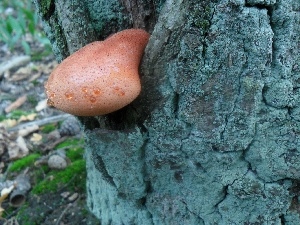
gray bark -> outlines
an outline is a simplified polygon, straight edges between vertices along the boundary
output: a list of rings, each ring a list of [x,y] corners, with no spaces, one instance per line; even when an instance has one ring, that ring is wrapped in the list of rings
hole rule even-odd
[[[300,104],[299,100],[300,74],[300,0],[294,0],[167,0],[161,8],[162,1],[150,1],[146,4],[138,1],[108,1],[112,10],[100,8],[92,23],[84,24],[88,27],[92,24],[95,35],[101,37],[107,36],[95,22],[95,18],[106,24],[115,12],[124,13],[121,20],[113,25],[112,31],[132,26],[143,27],[152,33],[141,67],[143,88],[140,96],[133,104],[109,116],[80,119],[85,127],[86,142],[88,206],[103,224],[222,224],[300,224],[299,208],[300,164]],[[104,4],[105,1],[84,1],[91,18],[93,13],[89,5]],[[133,2],[147,12],[149,16],[129,6]],[[73,18],[75,24],[82,24],[80,18]],[[60,49],[56,49],[57,59],[61,59]],[[63,43],[66,49],[70,48],[69,44]],[[54,48],[58,48],[53,37]],[[117,2],[121,8],[116,10]]]

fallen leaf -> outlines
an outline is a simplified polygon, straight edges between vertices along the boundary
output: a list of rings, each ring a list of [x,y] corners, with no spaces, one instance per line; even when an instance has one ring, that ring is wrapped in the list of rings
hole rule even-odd
[[[33,71],[34,69],[35,71],[36,67],[33,63],[29,63],[27,66],[19,68],[8,80],[9,81],[19,81],[27,79],[31,77],[32,77]]]
[[[21,136],[20,136],[16,139],[16,143],[14,142],[10,142],[8,146],[8,149],[9,159],[12,160],[21,158],[27,155],[28,155],[29,151],[29,149],[28,149],[25,141],[23,137]]]
[[[7,113],[11,112],[11,111],[16,109],[20,107],[20,106],[26,102],[27,98],[27,97],[28,96],[24,95],[20,97],[8,106],[5,108],[5,112]]]
[[[19,56],[6,60],[2,63],[0,65],[0,76],[4,73],[9,71],[10,69],[19,67],[20,66],[26,64],[30,62],[30,56]]]
[[[16,143],[12,142],[11,141],[8,145],[8,152],[10,160],[12,160],[20,157],[18,157],[19,155],[20,149]]]
[[[19,123],[25,121],[32,121],[36,118],[37,114],[35,113],[31,113],[33,114],[25,115],[20,116],[19,120],[18,121]]]
[[[46,108],[47,108],[47,99],[46,99],[39,101],[35,108],[36,111],[38,112]]]
[[[13,185],[8,188],[4,188],[1,190],[0,203],[0,217],[2,217],[2,214],[4,210],[1,206],[2,202],[7,198],[10,193],[11,193],[15,186]]]
[[[27,155],[28,155],[29,151],[29,150],[26,143],[24,138],[22,136],[18,136],[17,140],[16,138],[16,143],[17,143],[21,151],[20,153],[21,157],[23,157]]]
[[[0,124],[0,156],[4,154],[7,148],[8,143],[12,140],[10,140],[10,135],[9,135],[3,125],[2,127]]]
[[[42,139],[42,135],[41,135],[37,133],[33,133],[32,138],[31,136],[30,141],[35,143],[35,144],[39,143]]]
[[[1,191],[0,202],[3,202],[3,198],[4,199],[10,194],[13,189],[14,189],[15,185],[11,185],[11,186],[7,188],[3,188]]]
[[[39,71],[36,73],[32,74],[32,75],[29,80],[29,82],[31,82],[36,80],[43,74]]]
[[[28,126],[24,128],[19,130],[18,133],[18,135],[24,137],[33,132],[37,131],[39,128],[39,126],[37,125],[31,125],[33,126]]]
[[[7,120],[3,120],[0,124],[1,127],[1,125],[4,126],[5,128],[9,128],[14,126],[17,125],[17,120],[13,119],[5,119]]]

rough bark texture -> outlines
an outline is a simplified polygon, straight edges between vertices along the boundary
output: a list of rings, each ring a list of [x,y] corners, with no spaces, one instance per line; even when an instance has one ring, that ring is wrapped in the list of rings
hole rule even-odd
[[[123,19],[109,27],[109,31],[119,30],[127,26],[143,27],[152,33],[141,68],[143,87],[142,95],[132,105],[105,117],[81,118],[85,128],[87,148],[86,154],[88,177],[88,205],[103,224],[169,224],[173,225],[192,224],[300,224],[300,204],[298,199],[300,187],[300,82],[300,0],[167,0],[161,9],[162,1],[150,1],[144,4],[140,1],[86,1],[82,3],[90,15],[96,36],[108,36],[98,24],[111,24],[109,18],[115,18],[117,11]],[[111,7],[98,9],[98,15],[93,17],[93,2]],[[144,9],[148,8],[147,13],[141,13],[138,8],[130,9],[130,3]],[[60,61],[61,57],[59,52],[70,47],[64,42],[64,48],[55,51]],[[152,32],[156,14],[160,16]],[[75,24],[82,24],[79,19],[75,18]],[[90,23],[84,23],[88,30]],[[132,18],[138,18],[134,23]],[[59,39],[55,37],[53,43]]]

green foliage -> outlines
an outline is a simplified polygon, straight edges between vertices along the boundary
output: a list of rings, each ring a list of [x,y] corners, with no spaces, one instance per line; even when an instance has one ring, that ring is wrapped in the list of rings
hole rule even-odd
[[[67,166],[64,170],[54,170],[46,171],[44,167],[43,171],[47,174],[47,179],[37,180],[37,184],[33,187],[32,192],[34,194],[40,194],[45,193],[48,191],[56,191],[57,189],[65,186],[67,190],[74,191],[84,191],[86,183],[86,164],[83,158],[84,148],[78,147],[83,143],[83,139],[70,138],[57,145],[55,149],[65,148],[66,147],[71,147],[66,152],[66,156],[71,160],[71,164]]]
[[[51,45],[50,44],[47,38],[47,41],[44,45],[43,42],[40,40],[39,40],[44,46],[43,50],[41,51],[32,52],[31,54],[31,58],[33,61],[37,61],[42,59],[44,57],[49,55],[52,51]]]
[[[67,151],[66,156],[72,161],[81,160],[83,158],[84,150],[84,149],[79,147],[77,148],[73,148]]]
[[[33,195],[34,194],[39,194],[44,193],[50,191],[55,191],[59,188],[66,185],[66,189],[73,191],[79,191],[85,190],[86,170],[85,164],[85,160],[81,159],[74,162],[65,169],[60,171],[54,171],[54,170],[48,173],[48,177],[52,176],[52,179],[46,179],[37,184],[32,190]]]
[[[41,131],[44,133],[49,133],[53,131],[57,128],[57,125],[53,123],[52,124],[48,124],[42,127],[41,126]]]
[[[22,158],[17,160],[9,167],[9,171],[11,172],[15,172],[20,171],[24,169],[29,166],[32,166],[37,158],[41,156],[40,155],[36,153],[34,153]]]
[[[31,83],[35,86],[37,86],[41,83],[39,81],[35,80],[31,81]]]
[[[14,0],[10,1],[8,0],[0,1],[0,41],[4,42],[11,50],[15,48],[17,44],[21,45],[25,53],[29,55],[32,54],[30,45],[26,39],[26,35],[30,34],[34,41],[37,41],[42,44],[46,46],[47,49],[49,49],[50,44],[48,40],[42,32],[39,23],[38,14],[34,11],[34,7],[31,1],[25,0]]]
[[[9,168],[9,172],[18,172],[24,169],[29,166],[31,166],[32,178],[34,184],[30,194],[35,194],[39,195],[44,194],[49,194],[49,192],[55,192],[59,189],[62,188],[69,191],[78,192],[85,192],[86,184],[86,163],[83,158],[84,150],[81,146],[83,142],[83,139],[70,138],[58,145],[56,149],[67,147],[71,147],[66,151],[66,156],[70,159],[71,163],[63,170],[52,170],[46,165],[42,165],[38,167],[34,167],[34,163],[40,156],[40,154],[32,154],[25,157],[14,162]],[[33,219],[26,217],[27,208],[26,203],[21,209],[17,216],[25,225],[28,220],[28,224],[34,224],[29,222]],[[49,131],[49,130],[57,128],[55,124],[51,124],[43,127],[42,129]],[[36,221],[40,220],[38,216],[35,220]]]
[[[83,139],[74,138],[70,138],[68,139],[63,142],[62,142],[55,147],[55,149],[66,148],[64,147],[73,146],[77,146],[83,144]]]
[[[27,98],[28,102],[32,104],[34,106],[35,106],[39,103],[38,102],[37,98],[33,95],[28,95]]]
[[[0,122],[6,119],[6,116],[4,115],[0,115]]]
[[[26,203],[25,204],[21,206],[16,216],[17,221],[21,222],[22,225],[37,225],[42,224],[43,220],[44,220],[44,216],[42,212],[42,208],[41,210],[40,208],[41,212],[37,212],[33,215],[29,215],[28,212],[30,210],[30,206]]]
[[[28,114],[32,114],[32,112],[28,112],[21,110],[14,110],[8,114],[4,116],[0,116],[0,123],[2,120],[9,119],[14,119],[18,120],[20,117],[24,115],[25,116],[30,115]]]

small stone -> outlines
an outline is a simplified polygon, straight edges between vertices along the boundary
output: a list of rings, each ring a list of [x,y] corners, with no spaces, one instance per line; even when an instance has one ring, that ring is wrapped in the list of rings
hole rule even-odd
[[[78,198],[79,194],[77,193],[75,193],[71,195],[68,199],[71,203],[72,202],[76,200]]]
[[[61,196],[62,197],[66,199],[66,198],[70,196],[70,192],[66,191],[67,192],[64,192],[60,194]]]
[[[58,155],[53,155],[51,156],[50,156],[48,160],[48,164],[49,168],[54,169],[63,169],[67,167],[67,163],[66,159]]]
[[[55,131],[51,131],[47,136],[47,141],[53,141],[53,142],[59,139],[60,138],[61,138],[60,132],[57,130],[53,130]]]
[[[78,120],[73,116],[70,116],[62,123],[60,128],[59,131],[61,136],[72,136],[76,135],[80,133],[80,124]]]

